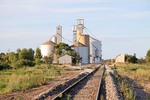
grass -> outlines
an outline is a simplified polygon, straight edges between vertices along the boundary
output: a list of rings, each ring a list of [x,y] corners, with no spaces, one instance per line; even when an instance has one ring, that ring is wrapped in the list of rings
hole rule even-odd
[[[117,67],[116,65],[118,73],[122,75],[127,75],[127,74],[131,76],[138,81],[142,82],[143,81],[150,81],[150,64],[117,64]],[[112,67],[113,69],[113,66]]]
[[[131,86],[130,85],[126,79],[125,76],[120,76],[117,74],[113,74],[118,83],[118,84],[120,88],[120,92],[123,93],[125,100],[135,100],[136,96],[136,94],[134,92],[134,88]]]
[[[27,89],[40,86],[40,85],[44,85],[48,83],[48,81],[56,77],[57,76],[62,75],[60,74],[64,71],[63,69],[56,66],[50,65],[42,65],[40,66],[30,67],[26,67],[18,69],[14,69],[4,70],[0,71],[0,94],[8,93],[14,91],[25,91]]]
[[[150,63],[148,64],[132,64],[127,63],[123,64],[116,64],[116,68],[118,69],[116,69],[119,75],[122,76],[123,79],[123,76],[126,76],[134,80],[137,84],[138,88],[142,88],[140,89],[144,88],[145,91],[149,93],[150,93],[150,87],[148,85],[150,82]],[[114,68],[114,66],[110,66],[113,68]]]

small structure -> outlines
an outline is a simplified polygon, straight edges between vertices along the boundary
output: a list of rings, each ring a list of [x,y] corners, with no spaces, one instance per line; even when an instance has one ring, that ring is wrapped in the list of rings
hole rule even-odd
[[[79,42],[77,42],[72,45],[71,46],[72,49],[81,57],[82,57],[82,63],[84,64],[88,64],[88,47]]]
[[[116,56],[115,62],[118,63],[124,63],[125,61],[125,56],[120,54],[121,55]]]
[[[64,55],[60,57],[59,58],[59,64],[72,64],[72,56],[71,56],[67,54]]]

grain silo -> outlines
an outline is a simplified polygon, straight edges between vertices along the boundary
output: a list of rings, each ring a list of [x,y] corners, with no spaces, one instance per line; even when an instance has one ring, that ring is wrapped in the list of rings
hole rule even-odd
[[[90,63],[101,63],[101,55],[102,57],[101,51],[102,53],[101,46],[102,44],[100,43],[102,42],[92,37],[90,37],[90,44],[89,42],[90,46]]]
[[[82,57],[82,63],[84,64],[88,64],[88,47],[83,44],[79,42],[77,42],[72,45],[71,46],[72,49],[81,57]]]
[[[62,42],[62,25],[61,27],[60,25],[56,27],[56,34],[57,40],[57,44]]]
[[[48,41],[44,43],[40,45],[40,46],[42,57],[47,56],[49,56],[51,53],[52,55],[53,45],[55,45],[55,43],[51,41]]]
[[[78,26],[77,25],[73,25],[72,27],[73,33],[73,43],[77,42],[77,28]]]

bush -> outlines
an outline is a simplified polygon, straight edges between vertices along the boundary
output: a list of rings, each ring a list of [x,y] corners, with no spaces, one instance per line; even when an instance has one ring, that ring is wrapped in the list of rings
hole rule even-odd
[[[20,59],[22,60],[18,60],[15,64],[14,62],[14,67],[18,68],[24,66],[34,66],[35,64],[33,61],[24,59]]]
[[[36,59],[35,61],[36,65],[40,65],[44,63],[44,61],[39,59]]]
[[[146,57],[146,62],[149,63],[150,63],[150,48],[147,52]]]
[[[52,64],[53,60],[53,55],[48,55],[50,56],[44,56],[43,59],[46,64]]]
[[[138,63],[141,64],[146,63],[146,59],[140,58],[139,60],[138,58]]]
[[[126,55],[126,61],[129,63],[137,63],[138,60],[135,55],[131,56],[133,55]]]
[[[0,70],[11,68],[8,64],[1,64],[0,66]]]

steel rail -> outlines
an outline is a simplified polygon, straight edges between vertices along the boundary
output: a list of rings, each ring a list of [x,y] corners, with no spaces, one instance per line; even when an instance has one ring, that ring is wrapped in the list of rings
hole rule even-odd
[[[105,66],[105,64],[103,70],[100,80],[99,85],[99,86],[96,98],[96,100],[100,100],[100,92],[102,79],[104,74]]]
[[[86,78],[90,75],[98,70],[102,65],[97,65],[98,67],[93,71],[80,79],[67,88],[60,93],[51,100],[61,100],[61,97],[59,96],[63,96],[65,92],[74,87],[80,82]]]

